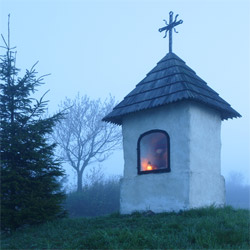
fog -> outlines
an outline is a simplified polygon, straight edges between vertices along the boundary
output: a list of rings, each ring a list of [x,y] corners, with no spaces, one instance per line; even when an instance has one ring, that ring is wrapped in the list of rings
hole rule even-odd
[[[226,180],[226,204],[229,205],[233,206],[235,208],[239,208],[250,209],[250,185],[246,183],[243,176],[239,173],[235,172],[232,172],[228,178]]]
[[[81,193],[74,192],[76,186],[68,183],[64,183],[68,194],[67,195],[65,206],[69,213],[69,217],[85,217],[100,216],[108,214],[117,212],[119,211],[120,189],[120,180],[121,176],[105,176],[105,175],[100,167],[92,168],[85,177],[84,185],[83,190]],[[250,209],[250,185],[245,184],[244,178],[240,173],[235,172],[230,174],[230,178],[226,179],[226,205],[231,206],[236,209]]]
[[[56,111],[60,102],[66,97],[73,98],[79,91],[82,95],[86,94],[92,98],[106,98],[110,92],[120,102],[146,75],[168,51],[168,40],[162,38],[163,34],[159,33],[158,29],[164,26],[163,19],[167,19],[169,11],[174,11],[184,23],[177,28],[179,34],[173,34],[173,51],[181,58],[203,79],[241,114],[243,118],[223,121],[222,126],[222,141],[221,164],[222,173],[226,180],[226,195],[227,203],[237,207],[249,207],[249,154],[250,150],[249,115],[250,102],[249,81],[250,56],[249,45],[250,30],[249,23],[249,1],[239,0],[226,1],[222,0],[212,1],[207,0],[201,1],[190,0],[184,1],[125,0],[121,1],[97,0],[53,0],[49,1],[45,0],[34,1],[24,0],[1,0],[0,17],[0,24],[1,32],[6,38],[8,14],[11,14],[11,40],[12,46],[17,46],[17,67],[23,71],[39,60],[37,70],[40,75],[51,73],[53,74],[46,78],[46,83],[37,93],[38,99],[48,88],[49,109],[51,113]],[[122,175],[124,163],[122,149],[114,153],[108,160],[99,165],[106,176]],[[68,177],[67,190],[74,190],[75,175],[71,168],[64,164]],[[85,177],[94,165],[87,167]]]
[[[250,183],[249,178],[249,153],[250,149],[249,118],[249,70],[250,66],[249,37],[250,28],[249,23],[249,1],[239,0],[226,1],[222,0],[214,1],[205,0],[201,1],[190,0],[184,1],[123,0],[119,1],[99,0],[62,0],[40,1],[18,0],[2,0],[0,11],[1,20],[0,24],[1,32],[6,38],[8,14],[11,14],[11,46],[17,46],[17,67],[23,70],[30,67],[38,60],[37,70],[40,75],[51,73],[46,79],[46,84],[40,88],[37,94],[37,98],[41,97],[46,90],[51,89],[47,96],[49,103],[49,109],[52,113],[58,109],[58,104],[66,97],[73,98],[79,91],[81,95],[87,94],[91,98],[106,98],[110,92],[120,102],[146,75],[168,51],[168,40],[163,38],[163,34],[157,30],[165,25],[162,19],[167,19],[170,10],[179,15],[179,19],[183,19],[183,24],[177,27],[179,34],[173,33],[173,51],[181,58],[224,99],[241,114],[243,118],[223,121],[222,126],[222,143],[221,162],[222,174],[228,179],[230,172],[236,171],[245,176],[244,182]],[[106,161],[102,163],[103,170],[111,175],[122,175],[124,162],[122,151],[118,151]]]

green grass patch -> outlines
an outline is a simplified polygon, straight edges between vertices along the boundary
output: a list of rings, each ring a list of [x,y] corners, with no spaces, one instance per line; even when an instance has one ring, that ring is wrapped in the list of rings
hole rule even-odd
[[[237,209],[237,210],[230,207],[220,208],[208,207],[210,208],[195,209],[178,213],[164,213],[151,215],[146,213],[135,213],[131,215],[126,215],[114,214],[107,216],[92,218],[62,219],[46,223],[42,225],[21,229],[9,235],[2,235],[1,249],[167,249],[202,249],[206,248],[215,249],[249,249],[249,210]]]

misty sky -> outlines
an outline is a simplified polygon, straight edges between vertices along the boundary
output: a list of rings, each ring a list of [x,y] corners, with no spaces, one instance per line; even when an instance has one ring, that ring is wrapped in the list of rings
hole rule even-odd
[[[120,101],[135,87],[168,51],[168,39],[163,39],[164,34],[157,31],[164,26],[163,18],[168,20],[170,10],[177,14],[184,22],[176,28],[179,33],[173,33],[173,52],[177,55],[229,103],[241,114],[243,118],[223,121],[222,126],[222,173],[226,176],[235,171],[241,173],[249,182],[249,169],[250,135],[249,131],[250,95],[249,85],[250,53],[249,47],[250,25],[250,4],[248,0],[180,1],[126,0],[122,1],[92,0],[47,0],[0,0],[0,31],[6,38],[8,14],[11,14],[11,46],[17,46],[17,67],[23,70],[30,68],[39,59],[39,63],[36,68],[40,75],[51,73],[46,79],[46,84],[38,90],[37,97],[41,96],[46,90],[51,89],[47,96],[49,103],[49,112],[56,112],[59,103],[66,97],[73,98],[78,92],[82,95],[86,94],[93,98],[106,98],[110,93]],[[123,153],[119,150],[109,160],[101,164],[108,174],[122,174],[123,168]]]

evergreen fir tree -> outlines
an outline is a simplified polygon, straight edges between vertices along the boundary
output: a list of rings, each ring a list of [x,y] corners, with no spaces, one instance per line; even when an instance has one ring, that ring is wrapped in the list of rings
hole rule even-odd
[[[48,137],[52,132],[55,125],[62,117],[61,113],[45,118],[44,113],[46,112],[47,102],[43,100],[44,95],[40,100],[36,100],[30,96],[43,82],[43,77],[37,77],[37,73],[34,65],[31,70],[27,70],[23,77],[18,76],[19,71],[16,67],[16,54],[10,46],[8,34],[8,42],[2,36],[4,44],[1,48],[5,49],[5,54],[1,55],[0,60],[0,94],[1,126],[0,130],[1,146],[1,228],[4,230],[10,230],[15,229],[23,225],[40,223],[54,218],[64,213],[62,206],[62,202],[65,196],[61,189],[59,180],[64,174],[59,161],[54,157],[55,144],[50,143]]]

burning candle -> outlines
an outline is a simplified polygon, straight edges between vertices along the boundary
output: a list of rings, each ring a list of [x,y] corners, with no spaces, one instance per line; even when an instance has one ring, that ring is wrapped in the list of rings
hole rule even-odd
[[[149,161],[147,168],[147,171],[154,169],[153,168],[151,164],[150,163]]]

